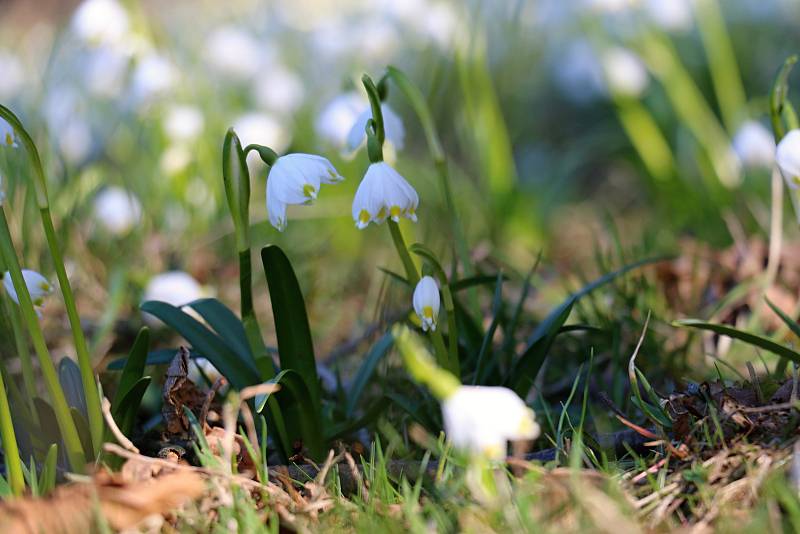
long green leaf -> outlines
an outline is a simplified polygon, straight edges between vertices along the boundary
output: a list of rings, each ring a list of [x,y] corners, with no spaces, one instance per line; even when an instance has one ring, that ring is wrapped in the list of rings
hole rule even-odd
[[[727,325],[711,323],[696,319],[685,319],[672,322],[673,326],[680,327],[707,330],[739,340],[800,364],[800,353],[779,344],[765,337],[755,334],[736,329]]]
[[[769,306],[781,319],[796,336],[800,337],[800,324],[795,320],[790,317],[778,307],[769,299],[765,298],[766,301]]]
[[[312,339],[302,292],[289,259],[278,246],[270,245],[262,249],[261,254],[269,290],[275,326],[281,370],[294,369],[305,383],[314,406],[320,407],[321,394]]]
[[[376,367],[380,360],[388,353],[394,342],[391,332],[386,332],[370,349],[359,369],[348,392],[346,411],[348,417],[352,416],[363,392],[373,374]]]
[[[113,408],[112,413],[114,419],[123,435],[129,437],[135,425],[136,417],[139,412],[141,401],[151,381],[151,377],[146,376],[140,378],[128,391],[120,400],[118,404]]]
[[[241,389],[247,386],[259,383],[259,374],[252,361],[240,358],[218,335],[205,328],[201,323],[178,308],[167,303],[158,301],[149,301],[141,304],[141,310],[155,316],[174,329],[186,339],[196,351],[209,360],[226,378],[235,389]]]
[[[39,495],[44,496],[54,489],[56,481],[57,468],[58,444],[52,443],[49,448],[43,465],[38,484]]]
[[[120,402],[142,377],[147,363],[148,354],[150,339],[149,329],[146,327],[142,327],[137,335],[133,345],[125,362],[112,405],[114,408]]]
[[[217,299],[207,298],[193,301],[187,305],[198,312],[227,345],[232,349],[243,359],[252,360],[255,366],[255,362],[247,340],[247,336],[243,324],[233,312]]]

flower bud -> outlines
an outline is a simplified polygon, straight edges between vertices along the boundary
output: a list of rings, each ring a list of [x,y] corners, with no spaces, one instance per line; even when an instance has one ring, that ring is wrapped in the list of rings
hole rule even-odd
[[[430,276],[424,276],[419,282],[416,287],[413,294],[413,306],[415,311],[422,323],[422,327],[424,331],[436,331],[438,317],[440,306],[440,298],[439,289],[435,279]]]

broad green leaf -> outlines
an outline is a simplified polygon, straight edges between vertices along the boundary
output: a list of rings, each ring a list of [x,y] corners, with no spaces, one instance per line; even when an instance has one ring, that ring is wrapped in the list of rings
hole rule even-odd
[[[300,373],[293,369],[284,369],[266,383],[280,385],[281,389],[275,393],[257,396],[255,400],[257,412],[261,412],[270,399],[276,398],[281,408],[281,415],[287,426],[291,441],[301,439],[313,459],[319,459],[324,455],[324,449],[323,432],[318,404],[314,403],[305,381]],[[299,435],[292,435],[293,428],[299,431]]]
[[[247,386],[259,383],[259,375],[252,361],[240,358],[219,336],[206,328],[198,321],[176,307],[164,302],[154,301],[149,301],[141,304],[141,310],[155,316],[171,327],[187,340],[197,352],[209,360],[229,382],[236,389],[241,389]]]
[[[145,366],[156,365],[167,365],[173,360],[178,348],[165,348],[163,349],[158,349],[148,352],[145,362]],[[107,370],[122,370],[125,366],[129,358],[125,357],[114,360],[107,365]],[[203,356],[190,349],[190,358],[193,359]]]
[[[119,403],[142,377],[147,363],[150,338],[148,327],[142,327],[137,336],[126,360],[124,366],[115,395],[112,405],[115,408]]]
[[[137,414],[138,414],[142,399],[151,381],[151,377],[146,376],[140,378],[128,391],[120,400],[118,404],[113,407],[112,414],[120,430],[126,437],[130,437],[135,424]]]
[[[69,357],[65,357],[60,360],[58,368],[59,376],[59,381],[69,406],[75,408],[85,416],[87,409],[79,365]]]
[[[279,354],[281,370],[295,370],[305,383],[312,402],[316,410],[320,406],[321,394],[312,339],[302,292],[293,269],[286,255],[278,246],[270,245],[262,249],[261,254],[267,280],[272,308]]]
[[[800,353],[788,348],[765,337],[736,329],[727,325],[711,323],[696,319],[685,319],[672,322],[673,326],[706,330],[730,337],[760,348],[777,355],[800,364]]]
[[[393,345],[394,340],[390,332],[386,332],[370,349],[359,369],[355,377],[349,390],[346,409],[346,413],[349,417],[354,414],[357,404],[366,386],[371,378],[378,363],[389,351]]]
[[[221,339],[243,359],[248,359],[255,362],[247,340],[247,335],[240,319],[228,308],[218,300],[211,298],[206,298],[193,301],[187,305],[195,310],[212,328]]]

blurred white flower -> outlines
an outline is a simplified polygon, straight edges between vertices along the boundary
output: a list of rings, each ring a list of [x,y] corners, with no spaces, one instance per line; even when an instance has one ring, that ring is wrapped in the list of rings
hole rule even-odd
[[[800,129],[795,129],[788,132],[778,144],[776,149],[775,160],[786,182],[791,189],[796,189],[800,188]]]
[[[122,92],[130,60],[130,56],[122,52],[118,47],[101,46],[87,54],[82,62],[86,86],[91,94],[108,98],[117,96]]]
[[[283,231],[286,225],[286,205],[291,204],[311,204],[317,197],[321,184],[332,184],[340,182],[343,178],[326,158],[316,155],[296,153],[279,157],[271,167],[267,178],[266,199],[268,214],[270,222],[278,231]]]
[[[343,29],[357,39],[355,53],[369,62],[380,64],[385,64],[390,62],[398,49],[401,41],[395,26],[383,17],[377,16],[355,22],[355,27],[351,24]]]
[[[161,156],[160,165],[162,172],[169,176],[174,176],[184,171],[192,161],[192,150],[184,143],[170,144],[164,151]]]
[[[291,140],[290,133],[278,119],[267,113],[253,112],[244,115],[235,120],[233,126],[241,141],[243,147],[253,143],[267,146],[278,153],[284,152],[288,147]],[[252,165],[260,162],[259,156],[252,151],[248,156],[248,163]]]
[[[603,56],[603,62],[609,87],[615,92],[632,97],[638,97],[646,90],[649,81],[646,67],[638,55],[625,48],[615,46],[606,50]]]
[[[93,207],[95,220],[105,229],[115,235],[119,236],[127,233],[141,221],[142,207],[137,197],[123,188],[112,186],[105,188],[95,196]]]
[[[359,117],[369,105],[360,93],[352,91],[337,96],[324,107],[315,122],[315,128],[317,135],[327,142],[341,149],[346,146],[348,135]]]
[[[439,1],[427,6],[425,17],[422,17],[421,26],[429,37],[441,47],[445,49],[452,45],[456,31],[459,30],[459,19],[453,4]]]
[[[172,105],[166,111],[163,126],[165,133],[171,142],[189,142],[193,141],[201,134],[204,127],[204,117],[201,111],[197,107],[186,105]]]
[[[413,295],[413,306],[415,311],[422,323],[423,331],[436,330],[438,317],[440,306],[440,297],[438,285],[434,278],[430,276],[423,276],[416,286]]]
[[[364,230],[371,221],[379,224],[390,218],[397,223],[402,215],[413,221],[417,220],[416,212],[419,201],[417,193],[411,185],[394,169],[385,162],[377,162],[370,165],[356,192],[352,207],[352,215],[357,227]]]
[[[403,124],[400,118],[391,108],[388,104],[382,102],[381,107],[384,123],[384,127],[386,142],[390,143],[398,150],[402,150],[404,144],[405,132]],[[356,151],[366,140],[366,125],[368,121],[372,116],[371,109],[367,103],[367,108],[357,117],[350,130],[347,137],[347,149],[351,152]]]
[[[442,402],[442,410],[445,434],[453,445],[457,448],[471,453],[484,455],[493,460],[502,460],[506,455],[508,440],[532,440],[539,436],[540,429],[535,420],[534,412],[511,390],[503,387],[461,386],[449,397]]]
[[[760,167],[771,168],[774,162],[776,147],[772,133],[758,121],[748,120],[740,126],[733,139],[733,148],[742,163],[746,167]]]
[[[86,0],[78,6],[72,17],[72,28],[76,35],[90,44],[94,45],[119,43],[123,40],[129,30],[129,17],[124,7],[115,0]]]
[[[152,301],[161,301],[180,308],[193,301],[207,296],[201,285],[188,273],[181,271],[169,271],[153,276],[147,284],[143,296],[143,302]],[[143,318],[146,323],[152,326],[158,326],[162,324],[160,320],[148,313],[142,313]]]
[[[205,54],[206,59],[212,67],[222,74],[229,75],[241,80],[252,78],[259,72],[265,57],[265,45],[261,43],[247,31],[236,26],[229,25],[216,28],[208,39]]]
[[[667,31],[684,31],[691,27],[693,21],[692,8],[690,0],[645,0],[644,7],[646,15],[658,26]]]
[[[15,96],[20,90],[24,82],[24,76],[22,63],[17,56],[10,51],[0,50],[0,80],[0,99],[7,100]]]
[[[16,133],[14,129],[11,124],[4,120],[5,119],[0,118],[0,146],[4,146],[9,147],[16,148],[18,145]]]
[[[175,68],[171,62],[163,56],[157,53],[151,52],[142,57],[136,64],[133,74],[132,85],[133,95],[136,100],[140,102],[159,96],[167,91],[173,86],[176,81],[177,76]]]
[[[76,164],[83,162],[89,154],[92,146],[92,136],[89,124],[78,115],[69,118],[67,123],[61,129],[57,138],[59,150],[69,163]]]
[[[289,115],[298,109],[303,103],[305,89],[301,79],[293,72],[280,65],[276,65],[263,70],[254,83],[253,96],[258,106],[272,111]]]
[[[37,308],[43,306],[45,298],[53,292],[54,288],[44,276],[34,270],[22,269],[22,274],[33,304]],[[3,276],[3,283],[10,298],[17,304],[19,304],[19,299],[10,274],[7,270]]]

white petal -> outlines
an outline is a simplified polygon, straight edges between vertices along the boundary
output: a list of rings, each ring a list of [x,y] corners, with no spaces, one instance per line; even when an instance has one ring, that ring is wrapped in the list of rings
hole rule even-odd
[[[346,147],[348,151],[353,152],[357,150],[366,139],[366,125],[368,121],[372,116],[371,109],[367,108],[358,115],[350,129],[347,136]]]
[[[401,119],[392,109],[389,105],[385,103],[381,105],[384,121],[384,127],[386,140],[392,143],[397,150],[402,150],[404,146],[405,132],[404,126]]]
[[[800,187],[800,129],[796,129],[788,132],[780,142],[777,147],[775,159],[785,179],[790,187],[796,188]]]

